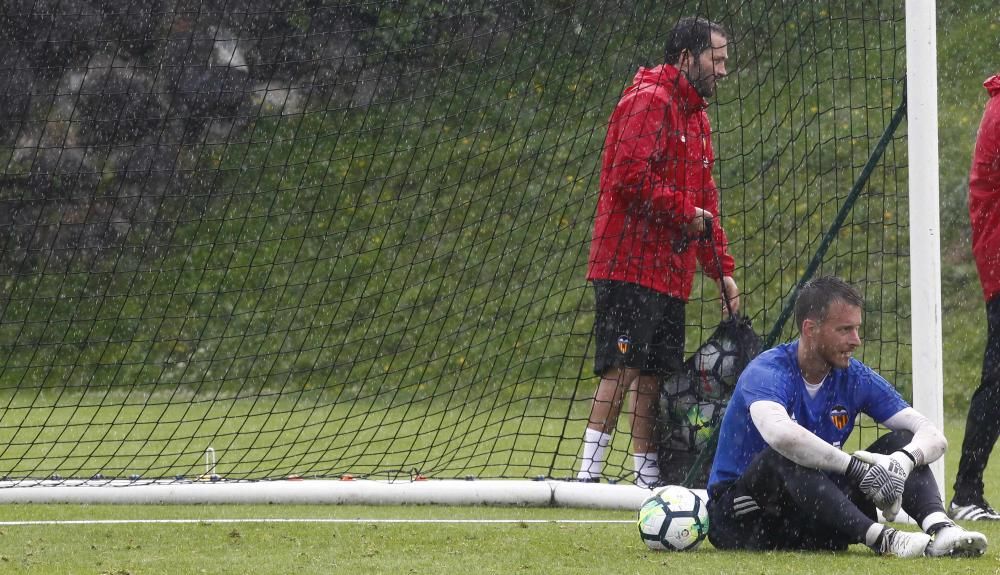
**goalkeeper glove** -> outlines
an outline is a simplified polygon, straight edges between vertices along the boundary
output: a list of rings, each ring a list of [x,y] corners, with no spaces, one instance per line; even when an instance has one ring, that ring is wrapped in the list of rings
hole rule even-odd
[[[885,510],[891,508],[896,500],[901,498],[905,481],[914,464],[913,459],[905,452],[897,451],[890,455],[872,453],[865,451],[856,451],[852,457],[847,470],[848,477],[880,508]]]
[[[872,465],[877,465],[887,468],[899,478],[899,485],[903,484],[915,465],[915,458],[903,450],[899,450],[889,455],[878,454],[865,451],[858,451],[853,455],[863,461]],[[902,493],[901,488],[898,495],[890,501],[880,503],[876,502],[877,507],[882,510],[884,518],[888,521],[894,521],[901,509]]]

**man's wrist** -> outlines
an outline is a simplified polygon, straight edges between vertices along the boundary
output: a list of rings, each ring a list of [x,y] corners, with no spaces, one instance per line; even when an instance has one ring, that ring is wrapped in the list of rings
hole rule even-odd
[[[854,482],[859,484],[870,468],[870,464],[852,455],[849,461],[845,475]]]
[[[924,457],[922,451],[918,448],[904,448],[897,450],[906,456],[913,464],[914,467],[919,466],[924,464]]]

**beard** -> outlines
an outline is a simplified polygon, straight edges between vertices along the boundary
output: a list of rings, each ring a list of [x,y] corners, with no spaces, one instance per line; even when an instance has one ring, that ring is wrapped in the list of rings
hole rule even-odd
[[[690,68],[686,75],[689,82],[698,94],[702,97],[707,99],[714,96],[717,83],[716,76],[712,73],[707,73],[701,66],[695,65]]]
[[[842,369],[849,366],[851,357],[853,357],[853,350],[849,353],[845,350],[831,350],[827,349],[822,352],[823,360],[832,368],[838,368]]]
[[[707,77],[703,77],[692,83],[697,93],[703,98],[707,99],[714,96],[716,88],[716,81],[713,75]]]

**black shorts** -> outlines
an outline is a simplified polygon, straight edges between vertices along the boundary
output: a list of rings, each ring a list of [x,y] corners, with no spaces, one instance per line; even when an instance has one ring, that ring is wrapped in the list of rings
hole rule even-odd
[[[594,332],[596,347],[594,373],[602,377],[611,368],[635,368],[645,375],[666,375],[679,370],[683,360],[685,329],[685,302],[677,298],[663,294],[639,285],[625,282],[596,279],[593,283],[595,294],[595,317]]]
[[[709,541],[718,549],[779,550],[820,550],[841,551],[857,541],[826,526],[831,518],[843,517],[842,512],[832,509],[799,509],[787,492],[797,487],[786,482],[790,477],[777,472],[780,465],[795,465],[769,448],[756,456],[743,476],[735,481],[718,483],[710,487],[708,507],[709,515]],[[840,490],[852,504],[873,521],[876,517],[876,507],[858,490],[849,485],[846,476],[815,471],[815,475],[823,476],[824,488]],[[761,507],[758,511],[738,513],[739,500],[752,499]],[[815,486],[819,481],[809,481]]]

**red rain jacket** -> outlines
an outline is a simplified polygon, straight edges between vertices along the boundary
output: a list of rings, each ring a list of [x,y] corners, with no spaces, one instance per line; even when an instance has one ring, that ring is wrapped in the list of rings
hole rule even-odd
[[[985,298],[987,302],[1000,292],[1000,96],[1000,75],[994,75],[983,83],[990,96],[986,106],[977,137],[969,181],[969,207],[972,231],[972,248]]]
[[[626,88],[610,119],[603,153],[599,193],[589,258],[588,280],[617,280],[638,284],[685,301],[689,299],[697,261],[709,278],[720,279],[710,241],[686,235],[684,227],[694,216],[696,206],[718,216],[720,199],[711,172],[714,160],[706,102],[675,66],[663,65],[652,69],[640,68],[630,86]],[[718,223],[712,227],[724,275],[732,275],[735,265],[727,250],[727,238]]]

